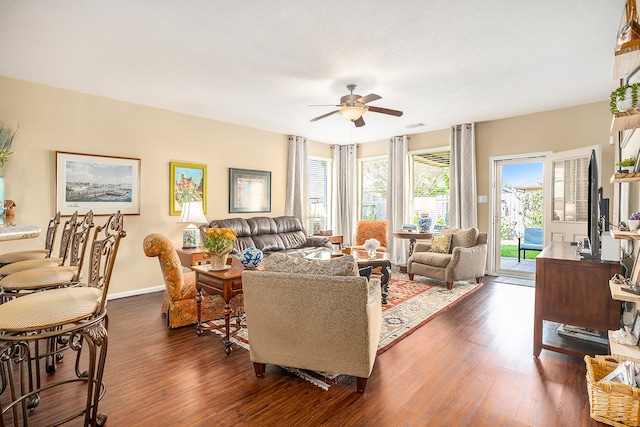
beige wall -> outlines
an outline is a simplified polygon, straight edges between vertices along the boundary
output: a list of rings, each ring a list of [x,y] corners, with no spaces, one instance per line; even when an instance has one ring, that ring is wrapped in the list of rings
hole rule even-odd
[[[234,167],[272,171],[272,212],[266,215],[283,215],[286,178],[287,136],[46,86],[0,77],[0,119],[13,128],[19,121],[21,129],[15,139],[14,154],[7,170],[5,197],[17,202],[16,222],[36,224],[43,228],[55,211],[55,151],[62,151],[141,158],[141,215],[124,217],[127,236],[122,243],[112,281],[111,294],[120,294],[163,285],[157,260],[144,257],[141,240],[151,232],[165,233],[177,246],[181,244],[183,224],[177,224],[178,217],[169,215],[169,161],[207,164],[208,170],[207,219],[228,218],[228,167]],[[611,118],[607,101],[593,104],[477,124],[476,142],[477,148],[478,194],[489,195],[489,157],[545,151],[560,151],[584,146],[600,144],[603,150],[602,181],[606,197],[613,197],[609,178],[613,172],[614,148],[608,144]],[[449,146],[449,129],[411,135],[409,151]],[[359,145],[358,157],[366,157],[387,154],[388,142],[384,140]],[[1,252],[43,246],[44,236],[35,239],[0,243]],[[330,145],[310,141],[309,152],[313,156],[332,157]],[[488,204],[479,204],[479,228],[488,230]]]
[[[51,87],[0,77],[0,119],[14,129],[19,121],[20,129],[14,140],[14,152],[6,174],[5,197],[17,201],[16,222],[38,224],[44,230],[48,220],[55,212],[55,151],[62,151],[141,158],[141,215],[125,217],[126,238],[122,241],[110,289],[111,294],[164,285],[157,259],[146,258],[142,250],[142,241],[147,234],[157,232],[165,234],[177,245],[181,245],[184,225],[177,222],[179,217],[169,215],[169,161],[207,164],[208,175],[207,219],[228,217],[228,167],[234,167],[272,171],[272,212],[266,215],[283,215],[284,211],[287,147],[287,136],[113,100]],[[2,252],[44,246],[44,235],[36,239],[0,243]],[[107,217],[96,217],[96,225]]]

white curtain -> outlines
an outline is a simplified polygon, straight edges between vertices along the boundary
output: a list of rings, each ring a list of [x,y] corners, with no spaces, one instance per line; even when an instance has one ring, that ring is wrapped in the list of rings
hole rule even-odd
[[[475,123],[451,126],[450,143],[450,211],[449,225],[453,227],[464,228],[477,227],[477,199],[476,176],[475,133]]]
[[[389,224],[388,251],[390,255],[391,262],[397,265],[402,265],[406,264],[408,249],[407,241],[403,239],[395,239],[393,236],[393,230],[402,230],[402,225],[413,222],[410,219],[411,214],[409,203],[412,198],[409,183],[409,172],[408,147],[409,137],[406,135],[393,137],[389,139],[387,213],[387,219]]]
[[[355,230],[357,219],[357,145],[333,145],[333,151],[334,177],[333,182],[334,192],[333,208],[334,228],[334,234],[343,236],[343,244],[351,246],[354,244]]]
[[[308,211],[308,148],[307,139],[299,136],[289,136],[288,164],[285,209],[285,215],[299,218],[306,230]]]

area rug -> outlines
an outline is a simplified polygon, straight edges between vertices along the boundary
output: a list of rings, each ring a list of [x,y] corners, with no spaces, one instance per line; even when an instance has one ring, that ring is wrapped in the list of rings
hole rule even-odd
[[[388,294],[388,304],[382,306],[382,328],[380,341],[377,354],[380,355],[438,315],[451,307],[482,286],[474,281],[466,282],[456,282],[451,291],[447,290],[445,283],[415,276],[415,280],[409,280],[407,274],[394,272],[390,280]],[[341,375],[293,368],[284,367],[282,368],[326,390],[332,385],[339,383],[345,377]],[[247,331],[244,327],[231,339],[233,343],[248,350],[249,346]],[[224,319],[219,319],[207,323],[213,332],[224,337]]]

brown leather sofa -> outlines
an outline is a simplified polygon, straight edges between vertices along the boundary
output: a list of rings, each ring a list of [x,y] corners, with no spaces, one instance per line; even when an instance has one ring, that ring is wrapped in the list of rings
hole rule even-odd
[[[266,255],[276,252],[283,253],[293,256],[304,257],[314,252],[333,248],[327,237],[319,236],[308,237],[306,231],[298,218],[290,216],[274,217],[233,218],[210,221],[208,225],[200,225],[201,234],[207,228],[231,228],[237,232],[237,239],[234,243],[232,253],[237,255],[247,248],[254,247],[260,250]]]

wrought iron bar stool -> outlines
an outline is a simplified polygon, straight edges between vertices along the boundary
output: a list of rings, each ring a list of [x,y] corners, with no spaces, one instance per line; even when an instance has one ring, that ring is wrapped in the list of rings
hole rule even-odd
[[[61,213],[59,210],[54,217],[50,219],[47,230],[44,249],[38,249],[17,251],[0,254],[0,266],[30,259],[41,259],[50,257],[53,251],[55,239],[58,227],[60,223]]]
[[[0,402],[0,426],[4,424],[6,418],[15,425],[29,426],[29,411],[35,410],[40,403],[43,394],[56,387],[86,382],[86,399],[82,410],[62,417],[51,425],[59,425],[84,414],[84,426],[104,425],[107,415],[98,411],[98,404],[105,391],[105,386],[102,381],[107,352],[108,336],[108,320],[106,306],[108,289],[120,241],[126,234],[123,228],[123,218],[119,211],[109,217],[105,224],[96,228],[90,247],[88,280],[85,285],[43,290],[10,300],[0,306],[0,394],[8,393]],[[40,370],[40,357],[31,356],[38,342],[54,340],[64,336],[69,342],[68,349],[76,352],[75,373],[61,372],[44,385],[34,385],[34,370]],[[83,348],[88,350],[88,357],[81,357]],[[80,368],[87,363],[86,371]]]
[[[57,267],[63,265],[66,261],[68,256],[71,240],[71,236],[77,227],[77,222],[78,212],[76,211],[64,224],[59,247],[59,257],[53,257],[50,256],[43,258],[23,260],[11,263],[0,267],[0,278],[23,271],[32,269],[50,267]]]
[[[66,223],[63,237],[66,245],[69,249],[65,252],[63,259],[68,259],[68,265],[63,265],[32,268],[13,273],[0,279],[0,303],[29,293],[57,287],[70,286],[79,283],[86,252],[86,248],[91,236],[90,231],[94,227],[93,212],[89,211],[79,221],[73,221],[77,218],[76,214],[71,218],[72,226],[67,229]],[[14,265],[23,264],[23,261],[6,266],[10,268]]]

